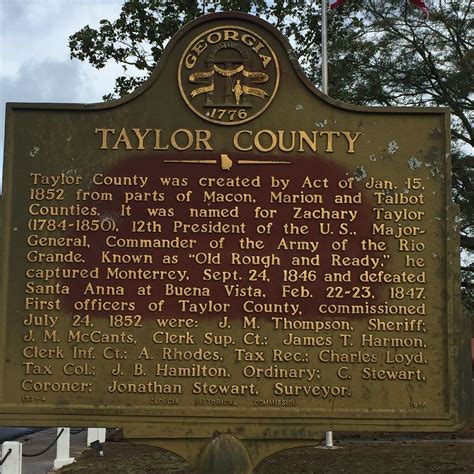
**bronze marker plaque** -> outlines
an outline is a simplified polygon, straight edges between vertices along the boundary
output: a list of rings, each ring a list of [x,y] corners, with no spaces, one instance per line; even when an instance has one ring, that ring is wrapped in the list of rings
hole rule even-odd
[[[176,35],[149,81],[132,95],[115,102],[87,106],[66,104],[8,104],[2,225],[0,408],[2,424],[49,424],[121,426],[136,434],[145,429],[161,438],[207,438],[217,429],[237,431],[241,438],[309,439],[322,430],[450,430],[461,426],[465,417],[468,375],[463,375],[463,355],[467,341],[458,305],[458,248],[455,210],[450,200],[449,117],[447,109],[349,107],[321,95],[288,57],[289,44],[268,24],[246,15],[216,14],[193,22]]]

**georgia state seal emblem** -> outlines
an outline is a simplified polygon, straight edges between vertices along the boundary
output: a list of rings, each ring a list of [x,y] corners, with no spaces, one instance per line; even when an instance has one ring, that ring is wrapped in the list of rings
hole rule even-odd
[[[178,81],[181,95],[191,110],[205,120],[222,125],[236,125],[250,121],[265,111],[272,101],[278,89],[280,72],[277,57],[267,42],[256,33],[239,26],[221,26],[207,31],[199,35],[188,45],[181,58],[178,70]]]

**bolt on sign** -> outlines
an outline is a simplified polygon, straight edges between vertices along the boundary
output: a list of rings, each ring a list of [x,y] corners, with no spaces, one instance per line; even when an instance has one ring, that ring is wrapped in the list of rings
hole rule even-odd
[[[325,430],[452,430],[462,425],[467,407],[467,377],[462,371],[466,340],[458,300],[458,249],[456,213],[450,197],[449,110],[436,108],[368,108],[342,104],[316,91],[292,59],[288,42],[269,24],[244,14],[215,14],[192,22],[175,35],[152,77],[136,92],[120,100],[99,104],[8,104],[2,217],[1,424],[55,424],[120,426],[133,435],[160,438],[209,438],[219,427],[244,439],[285,439],[301,444]]]

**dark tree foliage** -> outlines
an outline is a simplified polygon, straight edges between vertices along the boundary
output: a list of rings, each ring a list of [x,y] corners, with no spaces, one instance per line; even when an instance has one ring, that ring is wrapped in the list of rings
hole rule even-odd
[[[329,13],[328,35],[329,47],[329,95],[342,101],[361,105],[406,106],[448,106],[452,111],[453,165],[453,196],[461,211],[459,223],[464,260],[468,262],[462,266],[462,288],[464,305],[474,311],[474,144],[473,119],[474,35],[473,0],[427,0],[431,12],[428,19],[407,0],[348,0],[343,6]],[[129,93],[145,80],[155,68],[168,41],[184,24],[201,15],[218,11],[238,11],[253,14],[272,23],[288,38],[293,46],[295,56],[306,73],[317,86],[320,82],[321,54],[321,1],[285,0],[125,0],[118,18],[114,21],[102,19],[98,28],[85,27],[70,37],[69,45],[72,57],[88,61],[99,70],[110,60],[122,65],[124,74],[117,78],[114,91],[103,98],[109,100]]]

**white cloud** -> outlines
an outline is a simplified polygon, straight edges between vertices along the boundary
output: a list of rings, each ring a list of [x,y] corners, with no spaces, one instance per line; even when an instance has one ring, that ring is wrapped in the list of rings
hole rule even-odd
[[[73,102],[78,101],[84,96],[92,95],[92,88],[86,84],[87,77],[77,62],[67,61],[62,62],[51,60],[47,60],[40,63],[34,63],[22,64],[14,77],[0,77],[0,88],[3,100],[10,102],[26,101],[27,102]]]
[[[68,37],[88,24],[92,27],[97,27],[102,18],[114,19],[119,15],[122,0],[0,0],[0,170],[3,166],[3,143],[5,102],[71,102],[89,103],[100,102],[103,95],[112,91],[115,77],[120,73],[121,69],[118,65],[112,64],[101,70],[96,70],[87,63],[71,60],[68,45]],[[0,190],[2,181],[0,176]]]

